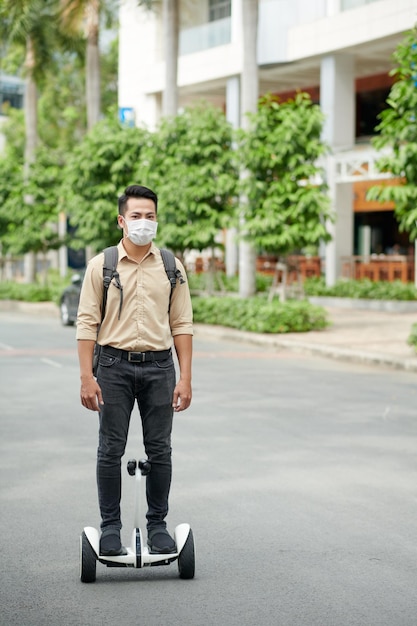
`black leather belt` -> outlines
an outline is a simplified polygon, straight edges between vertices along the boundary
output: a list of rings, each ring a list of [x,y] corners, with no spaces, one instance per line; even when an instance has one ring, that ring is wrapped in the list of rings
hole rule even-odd
[[[129,361],[130,362],[138,363],[145,362],[163,360],[168,359],[171,355],[172,352],[171,349],[160,351],[152,351],[142,352],[128,351],[120,349],[115,348],[111,346],[101,346],[101,350],[103,354],[108,354],[114,356],[116,356]]]

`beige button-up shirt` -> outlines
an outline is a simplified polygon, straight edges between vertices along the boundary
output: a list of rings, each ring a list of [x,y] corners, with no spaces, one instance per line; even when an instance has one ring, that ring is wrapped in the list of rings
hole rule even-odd
[[[98,343],[129,351],[158,351],[170,348],[173,342],[172,337],[181,334],[193,335],[191,298],[187,281],[182,284],[178,281],[172,295],[170,311],[168,314],[170,292],[171,288],[159,249],[152,243],[150,250],[139,263],[129,258],[121,240],[118,246],[119,261],[117,267],[123,289],[123,304],[119,320],[120,291],[112,281],[109,288],[105,316],[99,332]],[[78,311],[76,336],[78,340],[96,340],[98,327],[101,320],[101,310],[103,290],[103,269],[104,253],[100,253],[88,263],[82,287]],[[185,269],[177,258],[176,265],[186,280]]]

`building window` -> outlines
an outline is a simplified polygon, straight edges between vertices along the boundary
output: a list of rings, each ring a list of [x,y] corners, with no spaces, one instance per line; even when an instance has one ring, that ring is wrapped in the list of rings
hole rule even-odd
[[[210,22],[221,19],[226,18],[231,16],[231,0],[209,0],[209,20]]]
[[[380,123],[379,114],[388,107],[387,101],[390,91],[389,87],[370,91],[364,91],[356,94],[356,137],[359,138],[363,137],[368,138],[376,134],[375,127]]]
[[[0,76],[0,114],[4,113],[9,106],[13,108],[21,109],[23,106],[24,81],[16,77],[2,74]]]

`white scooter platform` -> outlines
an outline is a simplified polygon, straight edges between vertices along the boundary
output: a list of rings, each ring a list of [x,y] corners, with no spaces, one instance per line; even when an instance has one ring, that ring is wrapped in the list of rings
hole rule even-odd
[[[193,534],[189,524],[183,523],[177,526],[174,531],[174,537],[177,549],[176,553],[164,554],[157,554],[149,552],[148,546],[144,543],[139,523],[139,489],[142,476],[150,472],[150,465],[148,461],[141,461],[136,465],[136,461],[129,461],[128,466],[129,473],[135,476],[136,484],[135,497],[136,501],[135,512],[135,523],[131,539],[131,545],[126,547],[127,554],[116,556],[100,555],[100,533],[95,527],[85,527],[80,538],[80,578],[82,582],[94,582],[96,578],[96,565],[97,561],[109,567],[125,567],[140,568],[148,566],[168,565],[177,559],[180,579],[190,579],[194,577],[195,569],[195,555]],[[135,470],[131,470],[134,462]]]

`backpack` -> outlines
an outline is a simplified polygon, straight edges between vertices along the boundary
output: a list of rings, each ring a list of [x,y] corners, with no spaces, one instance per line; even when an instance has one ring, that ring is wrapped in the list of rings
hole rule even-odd
[[[118,256],[118,251],[117,246],[112,246],[104,249],[103,278],[103,296],[101,321],[103,321],[105,313],[107,300],[108,289],[113,279],[115,285],[120,291],[120,299],[118,319],[120,318],[123,302],[123,287],[120,282],[119,272],[117,272]],[[176,286],[178,279],[182,285],[185,281],[180,271],[176,266],[174,254],[167,249],[161,248],[160,250],[166,273],[171,286],[168,310],[169,313],[173,290]]]
[[[117,271],[118,257],[118,251],[117,246],[112,246],[104,249],[103,276],[103,293],[101,317],[101,322],[97,329],[97,338],[105,315],[107,301],[108,289],[113,279],[115,285],[120,291],[120,299],[118,319],[120,318],[123,302],[123,287],[120,281],[120,277]],[[169,300],[168,311],[169,313],[171,301],[173,291],[176,286],[178,279],[182,285],[185,281],[180,271],[176,266],[174,254],[169,250],[161,248],[160,250],[166,273],[171,285]],[[96,375],[100,351],[100,347],[96,340],[94,348],[93,359],[93,374]]]

